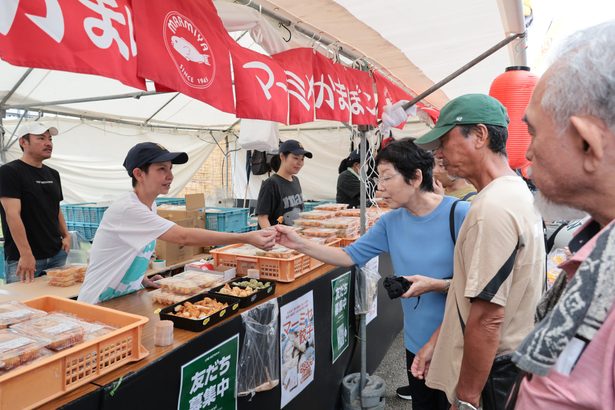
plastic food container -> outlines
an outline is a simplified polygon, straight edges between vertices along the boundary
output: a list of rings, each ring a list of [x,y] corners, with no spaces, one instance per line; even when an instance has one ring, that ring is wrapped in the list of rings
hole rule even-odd
[[[197,294],[202,291],[201,287],[198,284],[191,280],[180,277],[175,276],[175,277],[164,278],[157,281],[163,291],[189,296]]]
[[[43,317],[31,320],[12,326],[12,329],[18,332],[49,340],[49,343],[45,346],[52,350],[61,350],[77,344],[84,340],[85,332],[84,328],[76,322],[65,315],[56,313],[51,313]]]
[[[0,369],[5,370],[9,370],[28,362],[40,356],[45,346],[49,341],[45,339],[38,338],[33,336],[20,333],[11,329],[2,329],[0,332]]]
[[[336,216],[336,212],[334,211],[318,211],[314,210],[316,211],[302,212],[298,215],[303,219],[312,219],[319,220],[328,219],[332,218]]]
[[[330,203],[328,204],[324,204],[315,206],[314,208],[315,210],[330,211],[340,211],[345,209],[348,208],[348,204],[342,204],[338,203],[332,204],[334,203]]]
[[[22,303],[15,301],[0,303],[0,329],[34,318],[41,317],[47,315],[47,312],[32,308]]]
[[[303,219],[299,218],[301,219],[297,219],[293,222],[295,227],[296,226],[301,227],[303,228],[308,227],[319,227],[323,226],[324,220],[308,219]]]
[[[156,289],[148,293],[151,297],[154,303],[166,306],[182,302],[187,299],[186,295],[178,295],[174,293],[168,292],[161,289]]]
[[[302,231],[302,234],[306,236],[325,238],[332,237],[336,237],[338,229],[326,228],[307,228]]]
[[[186,271],[173,277],[175,278],[179,277],[193,282],[202,289],[212,288],[210,287],[216,286],[223,280],[223,276],[220,274],[216,274],[197,271]]]

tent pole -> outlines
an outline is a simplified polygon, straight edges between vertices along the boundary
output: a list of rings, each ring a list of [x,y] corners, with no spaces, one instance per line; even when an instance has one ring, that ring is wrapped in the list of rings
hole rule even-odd
[[[178,97],[180,93],[178,92],[157,110],[146,120],[144,122],[145,126],[146,125],[161,111],[177,97]]]
[[[24,73],[11,89],[3,98],[0,102],[0,109],[4,109],[6,103],[25,80],[33,70],[33,68],[28,68]],[[4,112],[2,116],[3,118],[4,116]]]
[[[360,235],[364,235],[366,228],[366,186],[364,182],[367,180],[367,174],[365,166],[366,160],[366,133],[369,127],[359,126],[359,132],[360,142],[359,146],[360,150],[360,164],[361,162],[360,174],[362,183],[360,185]],[[367,370],[366,366],[367,362],[367,357],[366,314],[360,314],[359,331],[360,335],[359,339],[361,344],[361,362],[360,385],[360,392],[362,392],[367,382]],[[357,273],[358,275],[362,274],[362,271],[358,268]]]
[[[138,99],[145,96],[164,94],[168,94],[168,92],[146,91],[145,92],[129,93],[106,96],[72,99],[51,101],[26,104],[8,105],[4,108],[17,109],[36,109],[39,107],[59,105],[93,102],[109,100],[133,98]]]
[[[517,33],[510,35],[475,58],[457,70],[415,97],[410,101],[402,105],[404,109],[408,109],[437,90],[457,77],[472,67],[485,59],[517,38],[526,36],[526,32],[521,33]]]

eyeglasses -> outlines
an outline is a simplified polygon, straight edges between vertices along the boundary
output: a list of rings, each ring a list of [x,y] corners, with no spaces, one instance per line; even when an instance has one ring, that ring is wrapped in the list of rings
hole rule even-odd
[[[394,173],[394,174],[384,177],[379,177],[374,179],[374,181],[376,185],[385,184],[396,176],[401,174],[397,173]]]

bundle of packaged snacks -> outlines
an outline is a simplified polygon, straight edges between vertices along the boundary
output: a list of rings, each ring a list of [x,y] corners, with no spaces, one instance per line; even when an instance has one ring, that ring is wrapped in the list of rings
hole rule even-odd
[[[328,204],[324,204],[314,207],[315,210],[324,211],[333,211],[338,212],[344,210],[348,208],[348,204],[334,203],[330,203]]]
[[[219,274],[210,273],[197,271],[186,271],[173,277],[174,278],[179,278],[188,280],[193,282],[202,289],[207,289],[216,286],[221,283],[224,279],[223,275]]]
[[[303,219],[312,219],[319,220],[328,219],[332,218],[336,216],[336,212],[334,211],[319,211],[315,210],[313,211],[304,212],[298,213],[302,220]]]
[[[297,219],[293,222],[295,226],[303,228],[308,227],[322,227],[323,225],[324,220],[310,219],[303,219],[299,218],[301,219]]]
[[[193,303],[189,302],[185,302],[182,304],[175,307],[173,315],[190,319],[203,319],[229,306],[227,305],[229,304],[220,302],[215,299],[206,296],[204,299]]]
[[[332,219],[323,221],[321,226],[324,228],[345,229],[354,228],[358,229],[359,225],[359,219],[352,217],[337,217]]]
[[[148,293],[152,298],[153,302],[158,304],[167,306],[175,304],[180,302],[186,299],[186,295],[178,295],[173,293],[167,292],[161,289],[157,289]]]
[[[26,305],[16,301],[5,302],[0,303],[0,329],[6,328],[12,325],[34,318],[41,317],[47,315],[47,312],[32,308]]]
[[[302,231],[302,235],[306,236],[323,238],[336,237],[338,229],[326,228],[307,228]]]
[[[67,321],[72,321],[83,328],[85,335],[83,340],[90,340],[104,335],[116,329],[116,328],[100,322],[91,322],[69,314],[63,313],[57,313],[57,314],[65,317]]]
[[[299,254],[297,251],[287,248],[281,245],[275,245],[271,250],[267,251],[258,250],[255,256],[262,256],[271,258],[284,259],[291,259]]]
[[[184,295],[186,299],[186,297],[193,296],[201,292],[202,290],[201,286],[194,281],[178,275],[175,276],[161,279],[155,282],[160,285],[160,288],[166,292],[174,293],[180,295]]]
[[[347,209],[341,210],[337,212],[338,216],[349,217],[360,217],[360,209],[356,208],[352,208],[354,209]]]
[[[49,340],[21,333],[11,329],[2,329],[0,332],[0,370],[9,370],[35,359],[43,353],[45,347],[49,342]]]
[[[84,280],[85,274],[87,270],[87,265],[75,265],[74,268],[74,277],[76,282],[82,283]]]
[[[83,278],[84,278],[87,267],[86,265],[65,265],[67,266],[46,270],[47,277],[49,278],[49,285],[54,286],[64,287],[71,286],[75,284],[75,282],[83,282]]]
[[[49,340],[49,342],[45,347],[53,350],[62,350],[82,342],[85,336],[85,329],[72,319],[61,313],[51,313],[46,316],[34,319],[14,325],[12,329],[21,333]]]
[[[247,256],[257,256],[257,252],[261,250],[253,246],[248,244],[244,244],[244,245],[234,247],[223,250],[221,253],[227,253],[240,255]]]

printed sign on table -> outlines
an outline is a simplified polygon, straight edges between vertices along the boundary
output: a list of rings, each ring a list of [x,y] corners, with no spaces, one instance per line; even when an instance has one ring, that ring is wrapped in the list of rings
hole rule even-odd
[[[349,345],[349,303],[350,281],[350,271],[330,281],[331,283],[332,296],[331,303],[331,334],[332,360],[334,363]]]
[[[292,400],[313,381],[315,368],[315,343],[314,320],[313,290],[280,308],[280,321],[281,325],[280,332],[281,378],[281,401],[280,408],[282,408]]]
[[[239,335],[237,334],[229,339],[182,366],[181,370],[180,391],[178,401],[178,410],[193,410],[197,409],[214,410],[233,410],[237,408],[236,398],[237,386],[237,369],[238,357]]]

